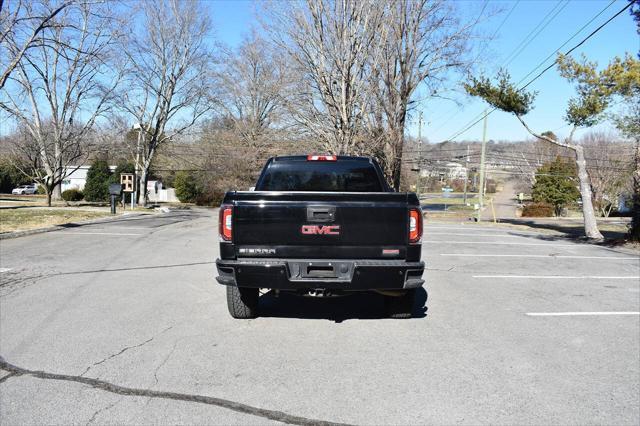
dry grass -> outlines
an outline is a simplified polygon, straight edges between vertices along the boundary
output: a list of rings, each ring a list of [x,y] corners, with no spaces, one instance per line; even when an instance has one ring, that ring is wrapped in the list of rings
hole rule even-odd
[[[40,195],[18,195],[0,194],[0,206],[46,206],[46,196]]]
[[[5,209],[0,209],[0,233],[27,230],[80,221],[99,218],[109,216],[109,212],[99,211],[95,211],[60,209],[34,208],[20,208],[16,209],[9,208]]]

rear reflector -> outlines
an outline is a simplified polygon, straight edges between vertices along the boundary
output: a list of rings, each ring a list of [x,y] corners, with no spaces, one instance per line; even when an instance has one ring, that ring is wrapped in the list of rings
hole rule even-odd
[[[399,255],[399,249],[383,249],[382,252],[383,255],[387,255],[387,256],[391,255],[391,256],[395,255]]]
[[[337,161],[337,156],[333,155],[308,155],[307,157],[307,161]]]
[[[223,205],[220,207],[219,218],[219,234],[221,239],[225,241],[231,241],[232,237],[232,214],[233,210],[231,205]]]
[[[413,208],[409,210],[409,243],[414,244],[419,243],[422,237],[422,215],[419,209]]]

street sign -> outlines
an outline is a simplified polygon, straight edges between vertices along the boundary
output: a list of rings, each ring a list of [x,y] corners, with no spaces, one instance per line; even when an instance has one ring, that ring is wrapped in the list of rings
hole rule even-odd
[[[121,185],[116,183],[117,184],[110,184],[109,187],[109,191],[110,195],[120,195],[122,190],[122,186]]]
[[[120,184],[114,183],[116,184],[111,184],[109,185],[109,189],[111,205],[111,214],[116,214],[116,196],[120,196],[122,189],[122,185]]]
[[[135,185],[134,174],[132,173],[121,173],[120,178],[121,176],[121,184],[124,192],[130,192],[130,193],[135,191]]]

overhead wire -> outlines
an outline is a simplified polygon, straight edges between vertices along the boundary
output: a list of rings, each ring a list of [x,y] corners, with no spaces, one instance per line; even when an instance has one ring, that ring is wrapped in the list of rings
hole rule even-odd
[[[516,48],[509,53],[505,59],[505,61],[511,57],[529,38],[532,34],[538,30],[552,13],[562,4],[562,0],[559,0],[556,4],[528,34],[521,41],[516,47]],[[498,29],[493,33],[492,39],[494,39],[498,32],[502,27],[513,12],[516,7],[520,2],[520,0],[518,0],[511,9],[498,27]],[[458,111],[442,123],[434,132],[436,132],[462,112]],[[557,16],[557,12],[545,25],[543,29]],[[482,113],[482,112],[468,122],[470,123],[477,119]],[[560,11],[567,5],[569,1],[566,2]],[[486,50],[486,44],[485,46],[482,51]],[[503,67],[506,66],[503,62]],[[476,56],[480,57],[480,54]]]
[[[617,1],[615,0],[611,0],[609,4],[608,4],[595,15],[588,21],[579,28],[574,34],[555,50],[546,57],[531,71],[522,78],[517,84],[519,84],[532,74],[549,59],[556,54],[588,26],[601,15],[611,6]]]
[[[504,63],[503,67],[506,67],[514,61],[538,36],[557,16],[569,3],[569,0],[567,0],[544,25],[535,32],[535,33],[520,49],[516,48],[517,52],[509,60],[509,57],[507,58],[506,63]],[[558,6],[559,4],[562,2],[558,2]]]
[[[515,9],[522,0],[517,0],[511,8],[505,17],[498,26],[490,38],[490,40],[494,40],[497,35],[508,19],[511,16]],[[453,115],[449,116],[449,114],[454,111],[459,107],[456,105],[440,117],[450,116],[440,126],[433,130],[435,133],[447,124],[460,113],[458,112]],[[485,44],[482,48],[480,52],[476,56],[476,61],[483,54],[486,49],[487,45]],[[439,121],[439,117],[434,121]]]
[[[571,53],[581,46],[587,41],[618,16],[631,7],[634,3],[630,2],[616,13],[595,29],[565,53],[566,56]],[[498,108],[494,108],[486,113],[482,113],[482,116],[463,128],[447,139],[447,140],[451,140],[455,139],[473,127],[481,121],[487,116],[494,112]],[[556,59],[533,78],[526,84],[522,87],[517,90],[522,91],[543,75],[550,69],[557,64],[557,59]],[[610,3],[578,31],[578,33],[612,4]],[[576,34],[575,34],[567,40],[562,46],[566,45],[570,40],[574,38]],[[559,51],[560,47],[553,52],[549,57]],[[539,64],[533,71],[541,66]],[[527,76],[531,75],[534,72],[530,72]]]

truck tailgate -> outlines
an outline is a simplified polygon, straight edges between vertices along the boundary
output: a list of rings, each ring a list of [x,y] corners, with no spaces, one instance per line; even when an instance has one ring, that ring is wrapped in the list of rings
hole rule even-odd
[[[387,248],[391,254],[397,249],[396,256],[402,255],[407,244],[407,193],[348,193],[326,192],[259,192],[236,192],[233,197],[233,240],[238,251],[244,247],[258,247],[264,249],[277,248],[277,257],[334,258],[383,258],[381,247]]]

